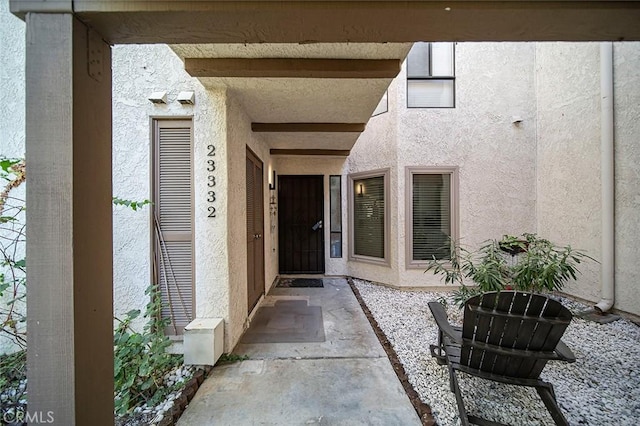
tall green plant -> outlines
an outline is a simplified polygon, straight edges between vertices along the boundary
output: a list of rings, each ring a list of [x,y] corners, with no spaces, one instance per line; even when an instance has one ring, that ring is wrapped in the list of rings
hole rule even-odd
[[[558,246],[548,240],[539,237],[535,234],[526,233],[519,237],[506,235],[500,240],[488,240],[476,251],[470,251],[460,246],[458,242],[451,241],[451,260],[438,260],[434,258],[429,262],[426,270],[442,276],[443,281],[447,284],[459,284],[459,289],[453,297],[460,305],[469,297],[477,293],[510,289],[533,292],[561,290],[570,278],[576,279],[578,272],[578,265],[585,259],[595,260],[582,251],[574,249],[570,246]]]
[[[132,323],[140,314],[140,310],[133,310],[127,313],[124,319],[120,320],[114,334],[114,367],[115,401],[116,413],[122,415],[145,403],[149,406],[153,406],[164,400],[169,393],[174,390],[175,386],[165,386],[164,377],[169,371],[182,362],[181,356],[167,353],[167,349],[171,343],[168,337],[164,334],[164,330],[170,320],[161,318],[162,303],[160,292],[157,286],[151,284],[145,292],[150,298],[143,316],[147,321],[141,334],[132,328]]]

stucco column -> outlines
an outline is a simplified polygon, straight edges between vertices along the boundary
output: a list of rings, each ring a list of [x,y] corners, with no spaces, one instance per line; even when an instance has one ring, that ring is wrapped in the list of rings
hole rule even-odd
[[[27,13],[26,62],[27,251],[28,359],[29,421],[34,423],[52,420],[59,425],[113,425],[112,261],[111,157],[111,48],[69,13]]]

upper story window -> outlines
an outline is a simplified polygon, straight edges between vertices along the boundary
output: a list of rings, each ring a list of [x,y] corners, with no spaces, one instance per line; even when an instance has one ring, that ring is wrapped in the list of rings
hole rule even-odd
[[[448,42],[429,43],[425,42],[416,42],[407,56],[407,107],[412,108],[455,108],[455,88],[454,43]]]

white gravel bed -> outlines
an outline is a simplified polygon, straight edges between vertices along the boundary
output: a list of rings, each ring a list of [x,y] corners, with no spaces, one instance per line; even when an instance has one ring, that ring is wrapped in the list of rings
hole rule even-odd
[[[578,360],[573,364],[550,360],[540,378],[553,384],[559,405],[571,425],[640,425],[640,327],[623,319],[604,325],[574,317],[562,339],[571,348]],[[449,387],[449,380],[446,366],[439,366],[429,352],[429,345],[437,342],[437,327],[427,305],[428,302],[445,298],[448,302],[447,310],[450,322],[461,324],[462,312],[453,302],[452,293],[438,293],[422,291],[403,291],[372,284],[366,281],[355,279],[353,280],[367,306],[392,345],[413,386],[423,401],[430,406],[438,424],[444,426],[460,424],[455,398]],[[496,383],[458,373],[459,380],[467,412],[512,425],[554,425],[553,420],[534,389]],[[574,314],[589,307],[568,299],[560,299]]]
[[[147,404],[134,408],[133,413],[120,418],[116,419],[116,426],[151,426],[155,425],[161,421],[165,414],[171,416],[171,412],[175,399],[179,397],[185,385],[194,375],[196,371],[196,366],[188,365],[179,365],[173,369],[164,376],[164,386],[169,387],[176,385],[180,387],[169,394],[165,400],[154,406],[148,406]]]

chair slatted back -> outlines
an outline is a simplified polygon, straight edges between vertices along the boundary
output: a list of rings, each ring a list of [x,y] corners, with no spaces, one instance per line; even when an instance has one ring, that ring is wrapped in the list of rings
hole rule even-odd
[[[572,318],[570,311],[558,302],[542,295],[511,291],[485,293],[471,298],[465,304],[462,334],[463,342],[461,349],[460,364],[467,367],[489,373],[517,378],[538,378],[548,360],[530,355],[533,353],[550,352],[554,350]],[[507,349],[506,353],[500,349]]]

